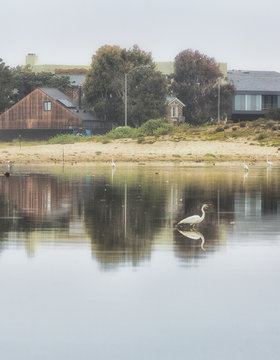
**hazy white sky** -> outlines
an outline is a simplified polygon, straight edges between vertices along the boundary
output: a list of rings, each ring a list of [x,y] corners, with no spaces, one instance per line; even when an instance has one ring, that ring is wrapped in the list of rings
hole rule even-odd
[[[89,65],[92,56],[101,45],[110,44],[128,48],[137,43],[143,50],[152,52],[155,61],[172,61],[179,52],[188,48],[196,49],[220,62],[227,62],[230,69],[280,70],[279,22],[280,0],[237,0],[233,1],[223,0],[140,0],[49,0],[45,2],[38,0],[1,0],[1,13],[0,56],[8,66],[24,65],[26,53],[36,53],[39,57],[39,64],[58,64]]]

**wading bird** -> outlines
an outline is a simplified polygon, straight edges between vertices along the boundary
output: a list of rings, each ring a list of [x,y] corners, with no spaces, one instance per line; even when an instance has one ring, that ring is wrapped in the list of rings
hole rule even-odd
[[[274,164],[272,162],[268,160],[268,156],[266,161],[268,165],[268,166],[272,166]]]
[[[177,225],[186,224],[188,224],[192,226],[193,227],[198,224],[202,222],[203,221],[205,217],[205,213],[204,209],[207,209],[209,206],[209,204],[203,204],[202,209],[201,207],[202,215],[203,216],[195,215],[185,218],[178,223]]]
[[[112,161],[111,164],[114,169],[116,166],[116,165],[113,158],[112,157]]]
[[[249,168],[246,164],[244,160],[244,164],[243,167],[244,165],[244,170],[247,171],[249,170]]]

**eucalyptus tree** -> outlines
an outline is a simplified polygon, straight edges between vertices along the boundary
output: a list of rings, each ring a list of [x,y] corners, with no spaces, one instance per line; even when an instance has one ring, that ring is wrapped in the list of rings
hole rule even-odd
[[[230,106],[232,97],[234,93],[234,88],[232,84],[227,83],[223,83],[220,85],[219,81],[223,76],[218,64],[215,59],[196,51],[188,49],[181,52],[176,56],[174,66],[174,72],[171,83],[171,89],[174,95],[178,97],[185,105],[184,112],[187,121],[194,124],[200,124],[208,121],[212,118],[217,118],[217,102],[218,86],[220,86],[221,102],[221,108],[222,112],[229,112],[231,108]]]
[[[152,118],[164,117],[166,110],[167,83],[165,77],[157,70],[150,53],[143,51],[136,45],[129,49],[123,49],[118,46],[113,46],[105,45],[100,48],[92,58],[92,62],[83,87],[85,99],[86,103],[94,110],[97,116],[105,120],[109,120],[118,125],[124,125],[126,108],[128,113],[128,125],[133,126],[138,126]]]

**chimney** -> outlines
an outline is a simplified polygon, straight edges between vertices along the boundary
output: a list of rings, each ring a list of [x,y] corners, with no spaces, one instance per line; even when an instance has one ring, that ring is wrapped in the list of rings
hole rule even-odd
[[[26,65],[28,65],[32,67],[38,64],[38,57],[37,55],[33,53],[29,53],[28,55],[27,53],[26,60]]]

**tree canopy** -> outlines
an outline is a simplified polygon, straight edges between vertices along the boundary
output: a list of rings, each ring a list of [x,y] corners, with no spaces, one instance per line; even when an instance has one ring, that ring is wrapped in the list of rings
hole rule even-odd
[[[175,58],[174,71],[172,78],[171,90],[175,96],[176,96],[186,105],[184,109],[184,114],[186,117],[186,121],[195,124],[200,124],[208,121],[212,118],[217,118],[218,79],[223,77],[223,75],[214,59],[202,54],[196,50],[187,49],[179,53]],[[234,88],[232,84],[222,84],[220,89],[221,99],[221,114],[230,112],[231,106],[231,100],[234,93]]]
[[[12,73],[9,67],[5,64],[1,58],[0,59],[0,113],[4,111],[9,107],[11,103],[12,91]]]
[[[69,76],[63,75],[59,76],[48,72],[34,73],[27,69],[27,71],[18,70],[14,72],[13,79],[13,85],[15,92],[15,96],[14,102],[18,101],[27,95],[34,90],[39,87],[51,87],[56,88],[62,91],[65,91],[66,87],[70,85],[70,81]]]
[[[94,108],[97,116],[103,119],[111,121],[117,125],[124,125],[125,79],[125,73],[127,77],[127,97],[128,125],[133,126],[138,126],[149,119],[165,116],[166,108],[167,83],[165,77],[156,69],[150,53],[147,53],[135,45],[130,49],[123,49],[118,46],[113,46],[105,45],[100,48],[92,58],[92,63],[83,87],[86,103],[90,106]]]

